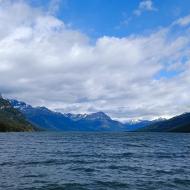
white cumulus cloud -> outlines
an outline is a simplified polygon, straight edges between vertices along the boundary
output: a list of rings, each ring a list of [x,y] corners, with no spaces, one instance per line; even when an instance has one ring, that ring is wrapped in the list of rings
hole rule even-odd
[[[154,7],[153,2],[152,0],[142,0],[139,4],[138,8],[134,11],[134,13],[136,16],[140,16],[143,12],[148,11],[157,11],[157,8]]]
[[[188,15],[184,17],[179,19],[172,24],[175,25],[177,25],[175,24],[182,26],[186,26],[190,25],[190,15]]]
[[[160,29],[145,36],[136,36],[134,35],[123,38],[104,36],[100,37],[93,43],[88,36],[78,31],[70,29],[65,23],[49,13],[47,13],[40,9],[29,6],[24,1],[12,2],[0,3],[0,90],[7,98],[17,98],[25,101],[33,105],[43,105],[53,109],[65,112],[73,112],[77,113],[92,112],[101,110],[115,118],[122,119],[151,119],[157,117],[169,117],[190,110],[190,101],[189,97],[190,91],[190,46],[189,29],[184,29],[184,31],[177,35],[172,35],[171,27]]]

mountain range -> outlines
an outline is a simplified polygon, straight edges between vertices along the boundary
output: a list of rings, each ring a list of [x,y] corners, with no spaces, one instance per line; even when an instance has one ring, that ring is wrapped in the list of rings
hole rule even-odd
[[[126,126],[118,121],[112,120],[109,116],[102,112],[100,112],[89,114],[72,114],[70,113],[64,114],[57,112],[52,111],[44,107],[33,107],[23,102],[20,102],[16,100],[10,100],[11,105],[23,113],[27,119],[27,120],[40,128],[53,131],[124,131],[126,130]]]
[[[29,121],[40,128],[48,130],[57,131],[117,131],[136,132],[134,131],[141,132],[190,132],[190,113],[183,114],[167,120],[167,119],[160,118],[156,120],[148,121],[150,120],[140,120],[136,122],[131,121],[124,123],[111,119],[109,116],[102,112],[100,112],[89,114],[78,114],[66,113],[64,114],[57,112],[52,111],[44,107],[32,107],[31,105],[27,105],[26,103],[15,100],[10,100],[11,105],[15,108],[22,112]]]
[[[32,106],[20,101],[14,100],[9,100],[12,106],[20,111],[24,114],[28,121],[41,128],[52,131],[134,131],[138,129],[146,126],[149,124],[153,123],[155,121],[147,121],[141,120],[137,122],[133,122],[131,121],[124,123],[114,120],[103,112],[99,112],[88,114],[83,114],[61,113],[53,111],[50,110],[45,107],[32,107]]]
[[[177,116],[176,116],[172,118],[167,120],[159,121],[155,123],[148,125],[142,128],[140,128],[136,131],[149,132],[180,132],[189,133],[190,131],[190,113],[184,113],[184,114]]]
[[[131,121],[124,123],[114,120],[103,112],[99,112],[88,114],[83,114],[61,113],[50,110],[45,107],[33,107],[23,102],[16,100],[5,100],[0,96],[0,132],[13,131],[35,131],[39,130],[56,131],[115,131],[138,132],[190,132],[190,113],[185,113],[167,120],[165,119],[160,119],[151,121],[147,120],[140,120],[136,122]]]

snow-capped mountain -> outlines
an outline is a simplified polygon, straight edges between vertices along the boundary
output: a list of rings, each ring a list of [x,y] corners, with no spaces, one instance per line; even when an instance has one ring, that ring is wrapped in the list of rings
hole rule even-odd
[[[129,121],[124,124],[118,121],[114,120],[103,112],[99,112],[88,114],[83,114],[61,113],[49,110],[48,108],[44,107],[32,107],[32,106],[25,103],[26,102],[22,102],[15,100],[9,100],[12,106],[22,112],[28,120],[28,121],[41,128],[48,130],[72,131],[135,131],[153,124],[160,122],[164,120],[163,118],[156,120],[151,121],[145,120],[141,120]]]
[[[44,107],[33,107],[30,105],[26,104],[26,103],[15,100],[9,100],[13,107],[14,107],[22,112],[26,117],[29,121],[42,128],[44,128],[48,130],[53,130],[74,131],[124,131],[126,130],[125,125],[124,125],[118,121],[112,120],[109,116],[102,112],[100,112],[89,114],[76,114],[66,113],[64,114],[57,112],[52,111]]]

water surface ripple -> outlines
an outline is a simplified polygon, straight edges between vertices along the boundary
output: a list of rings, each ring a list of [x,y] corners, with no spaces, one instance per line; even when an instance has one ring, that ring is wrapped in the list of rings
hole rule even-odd
[[[84,133],[49,133],[0,133],[0,190],[123,190],[127,189],[134,190],[190,190],[190,134],[164,133]]]

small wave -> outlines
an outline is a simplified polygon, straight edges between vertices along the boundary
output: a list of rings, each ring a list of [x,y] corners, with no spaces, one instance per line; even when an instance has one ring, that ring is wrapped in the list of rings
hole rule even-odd
[[[86,185],[83,185],[79,183],[68,183],[60,185],[56,184],[52,184],[44,185],[41,187],[26,188],[20,189],[18,190],[89,190],[86,187]]]
[[[100,186],[104,188],[110,188],[116,190],[114,189],[123,188],[128,188],[131,186],[128,184],[123,182],[113,181],[96,181],[97,186]]]

